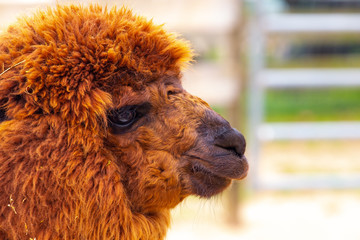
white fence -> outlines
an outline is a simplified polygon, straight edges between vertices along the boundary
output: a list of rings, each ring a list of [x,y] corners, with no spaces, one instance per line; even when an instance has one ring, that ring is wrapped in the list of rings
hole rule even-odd
[[[254,188],[261,189],[302,189],[325,188],[360,188],[360,175],[348,176],[333,175],[329,176],[284,176],[264,182],[258,174],[259,164],[259,154],[262,141],[284,140],[331,139],[360,139],[360,122],[322,122],[268,123],[264,122],[264,97],[267,89],[276,88],[318,88],[341,87],[360,87],[360,69],[349,68],[339,69],[266,69],[265,64],[265,46],[268,35],[272,33],[280,34],[309,33],[338,33],[353,32],[360,33],[360,14],[285,14],[275,13],[269,14],[262,10],[261,0],[252,0],[252,10],[249,25],[249,91],[249,125],[250,133],[248,138],[250,153],[252,160],[252,183]]]

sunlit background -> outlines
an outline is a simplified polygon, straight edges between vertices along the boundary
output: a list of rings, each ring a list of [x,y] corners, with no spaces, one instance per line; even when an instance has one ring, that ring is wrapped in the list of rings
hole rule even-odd
[[[160,0],[101,1],[96,3],[120,6],[124,3],[139,14],[147,16],[171,31],[176,31],[189,40],[197,53],[196,62],[185,72],[183,82],[189,92],[202,98],[240,130],[244,133],[248,141],[247,156],[250,162],[251,170],[246,181],[233,184],[225,193],[210,200],[199,199],[194,197],[188,199],[173,211],[173,221],[167,240],[199,239],[216,240],[248,239],[255,240],[337,239],[360,240],[359,218],[360,214],[360,0]],[[20,15],[31,14],[34,10],[58,3],[77,2],[45,0],[32,1],[20,0],[0,0],[0,31],[6,31],[6,27]]]

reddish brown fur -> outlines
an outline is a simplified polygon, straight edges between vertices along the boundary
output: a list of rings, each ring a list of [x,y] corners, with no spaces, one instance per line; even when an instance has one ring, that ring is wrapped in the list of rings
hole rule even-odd
[[[60,6],[20,20],[0,36],[0,65],[9,70],[0,75],[0,107],[8,119],[0,124],[0,239],[163,239],[169,224],[169,211],[187,196],[195,193],[189,175],[192,165],[186,160],[185,153],[197,146],[202,149],[199,142],[199,126],[207,119],[217,119],[217,126],[228,125],[209,109],[205,102],[186,93],[180,86],[181,70],[192,58],[192,52],[185,42],[166,32],[161,28],[123,8],[107,10],[95,5],[89,7],[73,6]],[[120,134],[114,133],[107,116],[111,109],[119,109],[125,106],[142,104],[146,102],[151,103],[151,110],[128,129]],[[206,190],[198,195],[210,196],[223,190],[230,182],[227,172],[213,191]],[[245,173],[248,167],[244,162],[241,167]]]

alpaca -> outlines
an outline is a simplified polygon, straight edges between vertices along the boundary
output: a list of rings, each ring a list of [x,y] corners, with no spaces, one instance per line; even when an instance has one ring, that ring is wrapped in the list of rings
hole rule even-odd
[[[79,240],[106,239],[149,240],[164,239],[170,220],[169,211],[190,194],[208,198],[223,191],[235,179],[243,179],[246,175],[249,166],[244,156],[245,142],[243,135],[231,127],[229,123],[212,110],[207,103],[185,91],[181,84],[181,71],[192,61],[193,53],[186,41],[124,8],[107,9],[97,5],[83,6],[57,6],[20,19],[0,36],[0,239],[33,239],[42,240],[66,239]]]

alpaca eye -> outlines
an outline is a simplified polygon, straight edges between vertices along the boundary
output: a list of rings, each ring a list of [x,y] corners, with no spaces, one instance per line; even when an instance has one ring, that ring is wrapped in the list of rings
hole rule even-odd
[[[144,102],[144,103],[137,105],[131,105],[122,107],[122,108],[110,110],[107,115],[108,121],[113,133],[116,134],[122,134],[127,132],[131,130],[133,125],[138,121],[146,116],[149,112],[151,108],[151,104],[148,102]]]
[[[110,121],[112,123],[119,127],[129,127],[135,120],[137,116],[136,109],[132,108],[128,109],[124,109],[114,110],[109,113],[108,118]]]

